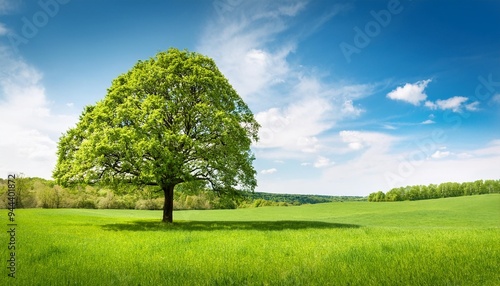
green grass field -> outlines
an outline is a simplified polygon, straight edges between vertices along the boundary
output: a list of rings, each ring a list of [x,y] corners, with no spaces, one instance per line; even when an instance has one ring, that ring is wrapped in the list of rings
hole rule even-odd
[[[155,211],[60,209],[17,209],[16,249],[17,267],[15,280],[7,277],[8,271],[4,266],[0,285],[500,285],[500,194],[485,195],[410,202],[377,203],[358,202],[317,204],[292,207],[271,207],[231,210],[195,211],[174,212],[175,225],[165,225],[159,222],[162,213]],[[6,267],[8,232],[2,230],[2,259]],[[7,231],[7,211],[4,211],[4,227]]]

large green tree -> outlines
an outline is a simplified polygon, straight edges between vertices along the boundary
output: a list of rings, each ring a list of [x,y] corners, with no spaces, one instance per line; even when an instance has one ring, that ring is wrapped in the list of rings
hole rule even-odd
[[[252,165],[254,158],[251,148],[252,142],[258,140],[258,125],[251,111],[218,69],[212,59],[194,52],[182,51],[172,48],[165,52],[158,53],[155,58],[138,62],[131,70],[115,79],[103,100],[85,108],[76,126],[67,131],[60,139],[58,146],[58,159],[53,175],[59,184],[66,185],[81,183],[92,184],[96,183],[113,184],[121,183],[159,186],[165,194],[163,222],[172,222],[173,210],[174,186],[185,182],[202,181],[211,189],[223,195],[233,195],[245,191],[253,191],[256,186],[255,171]]]

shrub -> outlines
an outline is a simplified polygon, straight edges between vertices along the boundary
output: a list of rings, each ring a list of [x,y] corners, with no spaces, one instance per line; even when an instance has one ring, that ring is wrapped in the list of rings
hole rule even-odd
[[[140,210],[161,210],[163,207],[163,202],[161,198],[156,198],[158,199],[148,199],[138,200],[135,204],[135,209]]]
[[[79,198],[79,199],[76,203],[76,208],[94,209],[98,208],[97,207],[95,201],[91,199],[87,198]]]

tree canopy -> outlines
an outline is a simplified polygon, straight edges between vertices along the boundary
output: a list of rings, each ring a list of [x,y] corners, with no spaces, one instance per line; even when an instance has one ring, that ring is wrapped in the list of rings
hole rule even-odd
[[[53,175],[57,182],[61,185],[102,183],[106,184],[125,183],[160,186],[165,194],[163,221],[172,223],[172,212],[173,190],[176,185],[184,182],[203,181],[211,189],[221,194],[233,194],[243,191],[253,191],[257,184],[255,177],[256,172],[252,165],[254,158],[251,148],[252,142],[258,140],[258,124],[249,108],[218,69],[212,59],[194,52],[182,51],[172,48],[148,60],[138,62],[129,72],[116,77],[103,100],[85,108],[76,126],[68,130],[60,139],[58,146],[58,159]]]

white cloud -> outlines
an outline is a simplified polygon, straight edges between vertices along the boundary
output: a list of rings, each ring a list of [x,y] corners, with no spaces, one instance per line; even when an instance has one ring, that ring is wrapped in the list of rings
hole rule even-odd
[[[355,151],[367,148],[367,147],[376,146],[382,144],[387,144],[393,140],[391,137],[382,133],[372,132],[365,132],[345,130],[338,133],[343,143],[347,143],[348,148]]]
[[[317,168],[322,168],[327,167],[334,164],[328,158],[321,156],[320,155],[314,163],[314,167]]]
[[[407,83],[402,87],[398,87],[394,90],[388,93],[387,97],[394,100],[399,100],[404,101],[410,103],[414,105],[418,105],[427,98],[427,96],[424,91],[431,79],[426,79],[428,80],[419,81],[413,84]]]
[[[429,160],[413,161],[409,159],[414,152],[407,150],[403,152],[396,152],[381,148],[369,148],[363,151],[362,155],[346,162],[339,162],[335,165],[326,169],[321,178],[314,181],[325,187],[325,193],[331,193],[359,195],[365,195],[379,190],[386,191],[398,186],[436,184],[449,181],[461,182],[472,181],[480,179],[498,179],[497,165],[500,160],[500,139],[492,142],[486,147],[462,152],[456,155],[443,149],[437,150],[433,155],[435,160]],[[392,140],[379,145],[391,145]],[[335,190],[330,190],[331,186],[335,186]],[[447,160],[436,160],[445,158]]]
[[[312,98],[291,105],[283,109],[274,108],[255,114],[256,119],[261,125],[259,132],[260,141],[254,145],[259,148],[283,148],[287,150],[309,152],[317,147],[318,141],[315,136],[330,128],[331,124],[322,121],[325,115],[330,109],[330,105],[326,100],[319,98]]]
[[[353,106],[353,98],[360,98],[371,93],[374,87],[370,85],[355,85],[331,86],[321,83],[318,79],[307,77],[301,77],[297,84],[293,85],[288,96],[292,102],[280,108],[270,108],[256,114],[256,120],[262,125],[259,133],[260,141],[254,145],[259,151],[260,157],[279,159],[283,157],[296,158],[304,158],[306,153],[312,155],[324,149],[325,145],[324,139],[320,139],[322,134],[332,128],[338,121],[360,115],[361,110]],[[265,153],[264,149],[271,149]],[[280,149],[278,153],[275,148]]]
[[[287,35],[290,28],[295,22],[293,18],[303,11],[308,2],[282,1],[250,1],[241,3],[230,13],[226,13],[224,17],[207,25],[197,50],[213,58],[222,72],[227,76],[229,81],[254,111],[256,120],[262,125],[259,134],[260,141],[253,145],[257,158],[274,160],[297,159],[303,162],[314,162],[330,147],[325,143],[330,138],[326,133],[341,120],[360,116],[365,111],[354,102],[373,93],[375,84],[359,84],[348,82],[333,82],[325,80],[321,71],[313,70],[294,62],[289,62],[289,55],[293,53],[300,40],[309,36],[340,11],[343,6],[333,5],[332,10],[319,20],[305,25],[298,34]]]
[[[296,174],[291,174],[289,178],[263,180],[259,181],[259,191],[283,193],[307,193],[337,195],[364,195],[381,190],[385,192],[394,187],[417,185],[437,184],[449,181],[463,182],[481,179],[498,179],[498,170],[497,166],[500,161],[500,140],[491,141],[487,146],[474,149],[462,150],[456,154],[448,151],[443,147],[434,150],[429,154],[441,159],[414,156],[423,153],[419,146],[410,144],[396,144],[400,146],[407,146],[407,148],[396,151],[394,147],[396,143],[415,139],[394,137],[383,133],[371,133],[356,131],[354,138],[371,138],[362,140],[364,148],[360,149],[348,160],[336,160],[335,164],[320,168],[316,168],[316,175],[312,177],[302,177],[299,169]],[[302,161],[301,166],[312,166],[311,161]],[[313,162],[318,163],[319,156],[326,158],[330,157],[319,155]],[[336,156],[342,156],[339,152]],[[288,175],[282,173],[282,177]]]
[[[196,50],[213,58],[222,72],[237,91],[251,107],[260,111],[278,106],[283,106],[307,97],[314,96],[324,97],[323,93],[328,92],[327,96],[334,97],[346,104],[344,112],[353,116],[362,112],[352,101],[367,94],[372,87],[368,85],[348,84],[322,84],[320,77],[309,75],[310,71],[299,64],[291,64],[287,58],[294,53],[299,41],[304,37],[309,36],[328,20],[342,10],[340,5],[334,5],[333,11],[323,20],[311,27],[306,24],[300,31],[299,35],[291,36],[286,34],[294,23],[293,19],[306,7],[308,1],[244,1],[218,21],[213,21],[207,25]]]
[[[428,108],[433,110],[438,109],[437,103],[436,105],[434,102],[430,101],[426,101],[424,105],[425,107],[429,107]]]
[[[347,100],[343,103],[341,111],[343,115],[350,116],[356,117],[360,115],[364,110],[360,108],[354,107],[353,102],[351,99]]]
[[[319,145],[319,141],[317,137],[313,136],[314,137],[299,137],[297,143],[298,147],[299,147],[301,152],[306,153],[316,153],[321,146]]]
[[[441,159],[447,157],[451,154],[449,151],[442,151],[438,150],[432,154],[431,157],[431,158],[436,159]]]
[[[255,112],[257,121],[262,125],[259,142],[253,146],[258,161],[263,160],[275,164],[275,160],[286,160],[287,168],[286,172],[280,169],[280,176],[264,176],[273,169],[261,170],[258,191],[289,193],[312,193],[366,195],[373,191],[390,189],[393,185],[387,181],[385,174],[391,171],[401,178],[394,183],[401,185],[437,183],[455,178],[468,179],[487,177],[493,175],[491,158],[495,156],[498,162],[500,155],[481,155],[473,150],[460,150],[459,155],[443,149],[429,151],[409,172],[405,170],[405,156],[411,154],[409,138],[392,136],[386,133],[343,130],[342,121],[365,115],[362,106],[356,101],[374,93],[380,84],[358,84],[350,82],[332,82],[331,76],[290,61],[291,56],[299,45],[300,37],[309,33],[303,32],[295,37],[288,34],[294,18],[304,10],[301,6],[291,7],[289,2],[278,1],[272,2],[261,1],[244,3],[221,20],[208,26],[197,50],[214,58],[222,72],[227,76],[230,82]],[[416,106],[424,105],[431,109],[464,110],[478,108],[478,104],[456,97],[444,100],[428,101],[426,91],[431,79],[400,85],[386,95],[389,99],[407,102]],[[435,124],[435,118],[432,114],[423,124]],[[468,175],[464,175],[468,170],[468,164],[475,169]],[[387,130],[397,126],[386,125]],[[300,168],[300,166],[310,166],[316,168]],[[405,142],[409,144],[394,144],[397,142]]]
[[[480,102],[476,101],[465,105],[465,109],[469,111],[477,111],[479,110],[478,105],[479,107]]]
[[[430,119],[426,120],[420,123],[424,125],[435,124],[435,121],[434,121]]]
[[[437,99],[436,104],[439,108],[443,110],[450,109],[456,112],[460,110],[462,104],[468,100],[466,97],[458,96],[457,96],[444,100],[438,100]]]
[[[477,101],[468,104],[464,104],[469,100],[467,97],[459,96],[455,96],[444,100],[437,100],[436,102],[426,101],[425,106],[433,110],[439,109],[444,110],[451,110],[454,112],[461,112],[463,108],[469,111],[479,111],[478,105],[481,104]]]
[[[46,96],[44,87],[41,83],[42,77],[41,73],[23,60],[15,57],[5,48],[0,47],[0,65],[5,73],[0,74],[0,134],[4,134],[0,140],[0,156],[2,160],[0,164],[0,173],[15,172],[22,172],[29,176],[35,176],[49,178],[55,165],[57,141],[60,135],[76,122],[77,116],[54,114],[51,110],[51,105]]]
[[[272,168],[270,169],[266,169],[261,171],[261,174],[267,175],[276,173],[278,170],[276,168]]]
[[[500,140],[491,141],[486,147],[481,147],[478,149],[467,150],[456,155],[451,152],[445,160],[427,160],[422,165],[416,166],[414,170],[407,176],[402,178],[403,180],[399,182],[399,186],[448,182],[464,182],[473,181],[481,179],[498,179],[498,162],[500,162]]]
[[[364,146],[364,141],[365,141],[362,137],[362,133],[357,131],[341,131],[339,134],[342,139],[343,142],[348,143],[348,147],[353,150],[359,150],[363,148]]]
[[[210,23],[207,27],[201,40],[198,50],[214,59],[222,73],[227,76],[229,81],[237,91],[245,100],[271,86],[285,81],[289,75],[290,71],[286,58],[295,48],[295,44],[291,42],[278,44],[275,48],[270,49],[267,44],[273,41],[274,37],[286,29],[285,19],[281,19],[285,15],[289,16],[300,11],[300,7],[287,5],[271,7],[272,3],[249,3],[243,2],[237,7],[239,11],[233,11],[225,16],[222,21]]]

